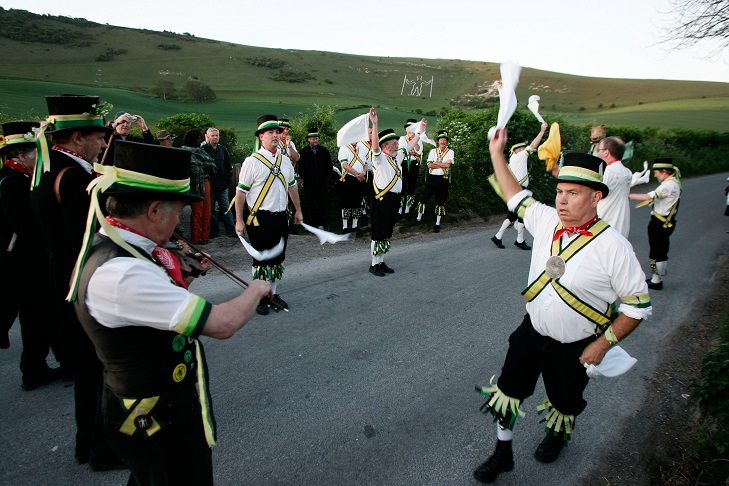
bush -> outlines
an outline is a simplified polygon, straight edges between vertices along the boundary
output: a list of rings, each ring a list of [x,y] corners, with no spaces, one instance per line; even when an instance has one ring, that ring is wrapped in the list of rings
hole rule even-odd
[[[216,95],[210,86],[198,79],[188,79],[183,87],[183,90],[187,96],[189,101],[200,103],[209,102],[217,99]]]

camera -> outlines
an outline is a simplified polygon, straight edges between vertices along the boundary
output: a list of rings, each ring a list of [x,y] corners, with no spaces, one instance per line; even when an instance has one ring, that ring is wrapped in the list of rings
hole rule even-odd
[[[130,122],[132,123],[136,123],[138,120],[140,118],[136,115],[132,115],[130,118]]]

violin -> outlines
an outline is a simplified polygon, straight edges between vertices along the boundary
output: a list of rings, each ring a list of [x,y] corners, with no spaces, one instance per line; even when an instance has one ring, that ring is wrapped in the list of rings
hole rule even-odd
[[[180,263],[180,269],[184,280],[193,279],[206,274],[208,268],[201,265],[201,260],[205,257],[191,248],[187,241],[183,239],[170,240],[170,247],[167,248],[176,256]]]

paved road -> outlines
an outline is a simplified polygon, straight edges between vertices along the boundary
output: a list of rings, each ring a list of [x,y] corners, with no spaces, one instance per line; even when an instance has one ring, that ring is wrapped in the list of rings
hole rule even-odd
[[[470,472],[489,454],[495,441],[493,423],[477,411],[483,400],[473,389],[499,373],[509,335],[522,319],[524,303],[519,293],[526,284],[529,254],[512,246],[513,229],[506,236],[507,250],[498,250],[489,240],[496,227],[452,231],[445,227],[442,232],[395,241],[387,262],[397,273],[380,279],[367,273],[368,258],[365,241],[347,248],[321,247],[320,257],[304,262],[290,258],[281,292],[291,305],[291,312],[258,317],[228,342],[205,339],[219,431],[219,445],[214,450],[216,483],[223,485],[312,484],[411,485],[475,484]],[[619,439],[621,422],[639,413],[645,393],[645,384],[656,366],[664,340],[689,314],[692,303],[711,288],[716,259],[729,252],[723,194],[727,173],[685,181],[678,226],[673,237],[668,279],[662,292],[653,292],[654,314],[623,345],[639,362],[630,373],[614,380],[593,380],[586,392],[589,407],[578,420],[574,439],[555,464],[538,464],[531,455],[544,434],[534,410],[545,396],[541,388],[522,405],[528,416],[518,422],[514,446],[516,469],[499,480],[503,484],[581,484],[600,459],[601,446]],[[18,325],[11,332],[12,349],[0,353],[0,485],[124,485],[126,472],[92,473],[73,461],[72,388],[59,382],[28,393],[20,391]],[[193,290],[217,303],[232,297],[238,290],[218,273],[197,282]],[[645,208],[633,211],[631,242],[648,273],[646,229],[649,215]],[[298,236],[290,244],[311,244],[312,236]]]

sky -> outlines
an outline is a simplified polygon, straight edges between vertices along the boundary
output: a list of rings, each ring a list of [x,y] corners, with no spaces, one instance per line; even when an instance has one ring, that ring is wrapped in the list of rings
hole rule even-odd
[[[287,49],[327,51],[376,56],[452,59],[491,62],[515,61],[525,67],[584,76],[619,78],[689,80],[729,82],[729,49],[717,57],[707,58],[716,44],[707,41],[690,50],[675,51],[660,42],[672,18],[670,14],[674,0],[563,0],[552,2],[541,0],[471,1],[415,0],[400,2],[380,0],[352,1],[305,0],[266,2],[249,0],[209,3],[197,0],[102,2],[95,0],[37,0],[33,2],[0,0],[1,7],[27,10],[36,13],[82,18],[99,23],[127,27],[181,33],[238,44]]]

